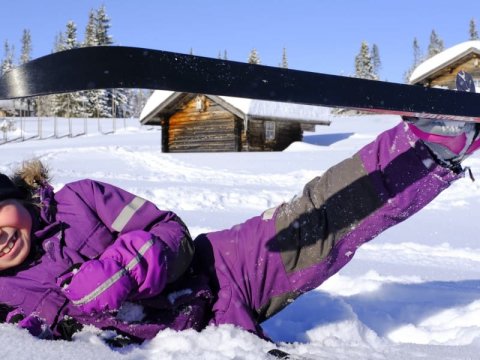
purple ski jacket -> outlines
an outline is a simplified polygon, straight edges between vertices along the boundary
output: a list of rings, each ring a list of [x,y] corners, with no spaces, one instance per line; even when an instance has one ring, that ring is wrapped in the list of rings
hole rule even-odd
[[[230,229],[204,234],[192,241],[185,225],[173,212],[160,210],[152,203],[111,185],[91,180],[83,180],[69,184],[54,194],[48,183],[40,190],[41,211],[30,210],[35,220],[32,232],[34,246],[29,258],[20,266],[0,273],[0,303],[4,305],[3,316],[7,321],[17,314],[37,319],[58,338],[67,338],[69,320],[112,330],[138,340],[150,339],[165,327],[180,330],[190,328],[200,330],[209,324],[233,324],[263,336],[261,323],[279,311],[303,293],[317,287],[351,260],[357,248],[386,229],[404,220],[422,208],[464,173],[439,166],[425,147],[403,123],[381,135],[350,158],[333,167],[307,184],[302,195]],[[126,303],[142,305],[143,318],[125,318],[119,308]]]

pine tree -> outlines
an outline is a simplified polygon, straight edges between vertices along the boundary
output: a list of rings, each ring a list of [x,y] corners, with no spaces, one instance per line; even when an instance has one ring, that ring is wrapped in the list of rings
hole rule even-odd
[[[476,23],[474,18],[473,18],[470,20],[469,29],[470,40],[478,40],[479,38],[478,33],[476,27]]]
[[[375,74],[374,75],[372,60],[368,44],[363,40],[359,53],[355,59],[355,77],[359,78],[366,79],[376,80],[377,78]]]
[[[377,45],[373,43],[371,50],[370,57],[371,55],[372,67],[372,72],[376,79],[379,79],[379,73],[382,65],[381,62],[379,50]]]
[[[76,24],[72,21],[69,21],[66,26],[65,39],[65,49],[69,50],[70,49],[78,48],[81,45],[78,43],[77,34],[77,28]]]
[[[428,48],[428,58],[430,58],[443,51],[444,49],[444,45],[443,40],[439,37],[435,31],[436,30],[432,30],[430,37],[430,42]]]
[[[0,70],[1,74],[4,74],[10,70],[14,67],[14,46],[9,44],[8,40],[7,39],[4,43],[4,56],[2,61]]]
[[[31,60],[32,44],[30,32],[28,29],[24,29],[21,40],[21,46],[20,63],[25,64]],[[27,108],[29,115],[31,112],[31,110],[36,108],[36,99],[26,98],[28,99],[22,99],[21,101]]]
[[[21,47],[20,64],[24,64],[30,61],[31,59],[32,46],[32,42],[30,32],[30,30],[24,28],[21,41]]]
[[[228,50],[224,50],[223,52],[223,56],[221,51],[218,52],[218,54],[217,58],[219,59],[228,60],[227,51]]]
[[[254,49],[256,48],[252,49],[248,58],[247,62],[250,64],[261,64],[261,61],[258,53],[256,49]]]
[[[96,12],[96,24],[97,22],[96,30],[96,34],[97,44],[105,46],[112,45],[113,41],[112,37],[109,33],[109,29],[111,28],[110,19],[106,13],[105,6],[102,5]]]
[[[419,65],[422,62],[423,58],[422,52],[419,44],[417,38],[414,38],[413,45],[413,51],[414,59],[413,66],[415,67]]]
[[[97,35],[97,26],[96,13],[94,9],[90,9],[88,16],[87,24],[85,29],[84,40],[82,44],[83,48],[84,47],[98,46]],[[83,93],[84,99],[83,103],[84,105],[84,115],[88,117],[93,117],[98,116],[96,109],[96,104],[99,96],[96,90],[92,90],[90,91],[86,91]]]
[[[51,115],[62,117],[74,117],[81,116],[84,112],[84,95],[80,92],[73,93],[69,93],[52,95],[44,100],[50,102],[50,107]],[[79,47],[77,36],[77,29],[76,24],[72,21],[67,22],[65,32],[61,32],[57,34],[55,42],[55,52],[69,50]],[[47,108],[44,104],[43,108]]]
[[[282,61],[280,65],[281,69],[282,68],[288,69],[288,65],[287,52],[285,47],[284,46],[282,53]]]
[[[413,62],[410,68],[406,71],[404,75],[404,79],[405,83],[409,83],[409,80],[413,72],[418,65],[423,61],[423,57],[421,49],[418,42],[417,38],[415,37],[413,41]]]
[[[106,7],[102,6],[96,10],[91,9],[88,16],[88,20],[85,32],[85,36],[83,46],[106,46],[114,44],[109,32],[110,26],[110,20],[106,13]],[[110,90],[94,90],[90,91],[87,91],[83,94],[85,107],[84,111],[87,116],[96,117],[112,117],[112,109],[114,109],[116,101],[113,97],[113,92]]]
[[[91,9],[88,16],[88,19],[85,31],[85,36],[83,44],[83,46],[87,47],[90,46],[96,46],[98,45],[97,36],[97,26],[96,15],[95,10]]]
[[[127,100],[127,91],[120,89],[113,90],[109,89],[107,90],[102,90],[100,93],[99,101],[98,105],[100,108],[101,117],[119,117],[123,111],[122,109],[126,106]],[[112,36],[109,33],[109,29],[111,28],[110,19],[107,14],[105,6],[101,6],[96,13],[96,22],[97,44],[103,46],[108,46],[113,44]]]
[[[82,92],[76,92],[74,93],[65,94],[64,102],[66,106],[65,116],[70,117],[79,117],[83,115],[85,111],[84,107],[85,101],[85,94]],[[68,21],[66,27],[64,39],[64,49],[69,50],[77,48],[80,46],[79,42],[77,38],[77,28],[76,24],[72,21]]]
[[[63,32],[59,32],[55,37],[54,43],[53,52],[59,52],[65,50],[65,39],[64,34]]]

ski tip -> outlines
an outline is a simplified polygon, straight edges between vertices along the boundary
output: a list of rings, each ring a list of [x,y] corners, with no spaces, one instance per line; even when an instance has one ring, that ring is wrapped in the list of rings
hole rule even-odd
[[[272,357],[276,359],[291,360],[309,360],[309,358],[306,358],[301,356],[293,355],[279,349],[273,349],[269,351],[266,353],[272,356]]]
[[[457,91],[470,92],[475,93],[476,91],[475,87],[474,80],[471,74],[462,70],[461,70],[457,73],[456,80],[456,87]]]

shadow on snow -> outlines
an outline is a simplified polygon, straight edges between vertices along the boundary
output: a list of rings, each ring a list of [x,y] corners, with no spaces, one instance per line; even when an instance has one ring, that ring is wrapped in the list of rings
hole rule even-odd
[[[273,340],[283,342],[308,341],[307,331],[319,326],[349,320],[357,319],[382,337],[399,327],[408,324],[419,324],[424,320],[442,311],[453,308],[465,306],[480,299],[480,280],[467,280],[458,282],[450,281],[444,282],[438,281],[414,284],[402,284],[396,283],[384,284],[376,291],[350,296],[335,296],[319,290],[310,292],[303,295],[292,304],[262,325],[268,334]]]
[[[305,136],[304,135],[303,142],[314,145],[328,146],[340,141],[344,140],[350,137],[356,133],[350,132],[346,133],[323,134],[317,135]]]

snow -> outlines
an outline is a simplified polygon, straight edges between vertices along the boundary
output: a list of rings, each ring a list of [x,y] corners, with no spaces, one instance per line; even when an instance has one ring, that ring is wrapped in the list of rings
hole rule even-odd
[[[454,184],[425,209],[403,223],[385,232],[358,250],[354,258],[347,266],[317,289],[303,296],[264,324],[267,332],[284,351],[319,359],[476,359],[480,350],[480,246],[478,239],[477,217],[480,212],[480,185],[465,177]],[[192,234],[229,227],[289,199],[301,190],[305,182],[356,151],[382,131],[396,124],[398,116],[334,117],[331,127],[317,126],[317,132],[306,134],[304,142],[292,144],[285,152],[269,153],[161,154],[160,130],[150,127],[140,127],[137,120],[130,120],[123,126],[118,126],[115,134],[99,135],[92,123],[87,136],[52,138],[45,135],[45,139],[11,142],[0,146],[0,171],[9,173],[24,160],[37,156],[50,166],[56,190],[71,181],[86,177],[112,183],[153,201],[160,207],[175,211],[189,224]],[[160,333],[151,341],[121,349],[112,349],[104,343],[112,333],[88,327],[76,335],[73,342],[38,340],[12,325],[0,324],[0,345],[3,359],[147,359],[206,359],[269,359],[266,353],[273,345],[233,326],[209,327],[200,333],[193,331],[178,332],[167,330]],[[129,304],[122,313],[124,319],[142,317],[142,308]],[[465,162],[480,179],[480,155],[474,155]]]
[[[413,84],[418,82],[422,78],[442,67],[444,67],[449,63],[471,52],[475,53],[480,54],[480,40],[473,40],[464,42],[451,47],[432,57],[423,62],[415,68],[409,79],[409,83]]]

